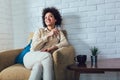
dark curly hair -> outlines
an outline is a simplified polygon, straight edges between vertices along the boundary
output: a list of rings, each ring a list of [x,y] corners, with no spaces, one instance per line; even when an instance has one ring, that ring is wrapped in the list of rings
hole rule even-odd
[[[43,26],[46,27],[48,26],[45,24],[45,19],[44,21],[46,13],[48,13],[49,12],[53,14],[56,20],[55,26],[56,25],[57,26],[61,26],[62,20],[62,18],[59,11],[54,7],[47,7],[49,8],[44,8],[42,14],[42,16]]]

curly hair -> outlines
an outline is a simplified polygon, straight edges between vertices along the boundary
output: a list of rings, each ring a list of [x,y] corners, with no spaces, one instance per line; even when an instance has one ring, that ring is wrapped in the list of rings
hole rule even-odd
[[[58,26],[60,26],[62,22],[62,18],[59,11],[54,7],[47,7],[49,8],[44,8],[42,14],[42,16],[43,26],[46,27],[48,26],[45,24],[45,19],[44,21],[46,13],[50,12],[51,13],[53,14],[56,20],[56,21],[55,25]]]

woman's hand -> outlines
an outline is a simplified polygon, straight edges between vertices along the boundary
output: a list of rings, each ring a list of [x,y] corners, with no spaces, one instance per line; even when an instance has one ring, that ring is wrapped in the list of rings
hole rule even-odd
[[[52,47],[40,50],[44,52],[48,52],[52,53],[59,48],[56,46],[52,46]]]
[[[50,33],[49,32],[47,36],[49,37],[55,35],[56,37],[59,33],[59,30],[56,28],[55,28],[51,30]]]

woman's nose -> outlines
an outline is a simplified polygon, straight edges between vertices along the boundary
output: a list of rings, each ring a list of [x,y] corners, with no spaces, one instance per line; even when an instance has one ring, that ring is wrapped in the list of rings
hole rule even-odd
[[[47,17],[46,20],[49,20],[51,18]]]

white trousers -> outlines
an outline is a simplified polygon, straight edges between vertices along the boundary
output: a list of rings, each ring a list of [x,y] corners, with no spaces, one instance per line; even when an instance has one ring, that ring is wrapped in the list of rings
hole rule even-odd
[[[34,51],[36,52],[31,52],[27,53],[24,57],[24,61],[23,59],[24,63],[24,66],[28,69],[32,69],[29,79],[30,80],[41,80],[42,74],[43,76],[43,80],[54,80],[53,77],[53,64],[52,57],[50,53],[46,52]]]

